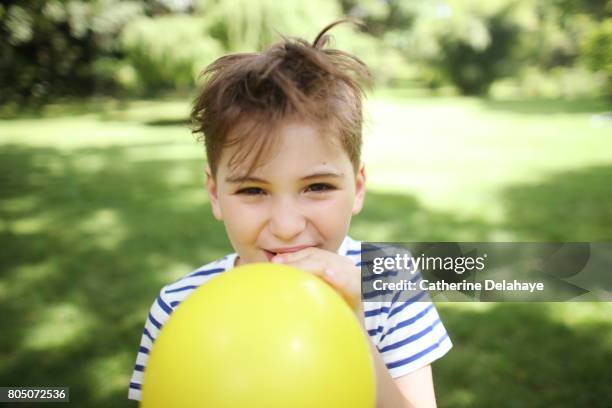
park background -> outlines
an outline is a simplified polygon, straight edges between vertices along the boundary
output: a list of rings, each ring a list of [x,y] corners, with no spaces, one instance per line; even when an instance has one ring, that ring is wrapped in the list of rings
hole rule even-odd
[[[257,50],[279,38],[279,33],[312,39],[324,25],[346,14],[364,20],[365,28],[337,27],[332,31],[335,47],[356,53],[371,67],[377,84],[368,97],[364,156],[368,169],[368,192],[364,211],[352,221],[351,236],[372,241],[612,241],[612,2],[603,0],[362,0],[255,1],[239,0],[106,0],[24,1],[0,3],[0,386],[71,386],[71,400],[75,406],[108,407],[135,406],[125,396],[148,308],[163,285],[231,251],[222,224],[213,219],[203,185],[204,149],[190,132],[188,114],[199,82],[198,73],[209,63],[225,53]],[[531,303],[439,303],[438,309],[454,343],[453,351],[433,365],[439,407],[612,407],[612,305],[605,303]]]

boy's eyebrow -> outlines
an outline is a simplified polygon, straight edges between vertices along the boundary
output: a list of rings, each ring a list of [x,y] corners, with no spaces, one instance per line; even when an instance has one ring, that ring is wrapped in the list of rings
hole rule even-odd
[[[248,182],[265,184],[268,183],[266,180],[256,177],[252,176],[240,175],[234,176],[229,176],[224,180],[228,183],[244,183]],[[341,178],[343,175],[343,173],[331,171],[324,171],[320,172],[315,172],[303,177],[299,180],[308,180],[318,178]]]

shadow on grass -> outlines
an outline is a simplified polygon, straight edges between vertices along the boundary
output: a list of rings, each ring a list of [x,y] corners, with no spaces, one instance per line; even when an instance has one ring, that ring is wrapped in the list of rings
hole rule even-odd
[[[191,123],[190,119],[186,119],[182,118],[184,119],[167,119],[155,120],[144,122],[148,126],[163,127],[172,126],[179,126],[186,127],[190,125]]]
[[[438,305],[439,312],[455,346],[450,353],[434,365],[439,407],[612,407],[612,396],[609,391],[609,385],[612,381],[612,372],[609,368],[612,357],[612,326],[603,322],[593,322],[569,326],[555,316],[555,308],[569,305],[539,304],[494,304],[487,310],[460,308],[450,304]],[[593,306],[602,311],[607,305],[586,305],[575,306]]]
[[[533,114],[537,115],[550,114],[572,114],[599,113],[612,110],[612,103],[602,99],[582,99],[578,100],[556,99],[543,99],[531,98],[529,99],[495,100],[491,99],[481,99],[481,102],[484,107],[491,110],[504,111],[520,114]]]
[[[518,239],[541,241],[612,241],[612,166],[595,166],[578,170],[564,172],[552,175],[538,183],[515,185],[504,190],[500,197],[506,209],[506,228],[514,232]]]
[[[0,119],[5,120],[38,119],[48,117],[66,117],[88,115],[94,112],[102,114],[118,110],[123,111],[128,109],[131,102],[138,101],[138,99],[130,99],[126,98],[122,99],[100,97],[102,98],[68,98],[43,105],[34,105],[15,107],[9,110],[6,109],[0,110]]]
[[[361,213],[352,219],[351,232],[356,239],[374,241],[405,242],[434,241],[476,241],[481,240],[486,241],[495,231],[494,227],[479,220],[460,218],[454,215],[430,210],[425,208],[412,196],[400,194],[378,193],[369,191],[366,195],[364,207]]]
[[[0,186],[3,195],[0,205],[0,332],[0,385],[71,386],[71,400],[79,406],[108,407],[135,406],[126,400],[127,388],[147,310],[163,285],[231,251],[222,224],[214,220],[202,189],[201,160],[132,160],[131,150],[141,145],[77,150],[69,153],[54,149],[13,146],[0,147]],[[548,381],[524,388],[517,401],[539,401],[540,392],[545,392],[543,401],[562,401],[553,395],[565,395],[564,382],[578,374],[590,382],[575,379],[576,391],[598,391],[609,383],[609,367],[602,367],[606,358],[610,361],[610,350],[596,344],[601,335],[609,333],[609,326],[582,328],[579,333],[559,326],[536,304],[533,315],[529,306],[502,305],[485,315],[444,308],[444,316],[457,350],[436,365],[436,380],[439,385],[441,406],[461,406],[463,393],[476,402],[465,406],[499,405],[512,400],[497,392],[507,386],[511,390],[520,370],[507,368],[518,362],[526,371],[525,383],[537,374]],[[487,240],[499,226],[427,210],[411,195],[368,193],[365,210],[355,219],[350,233],[359,239],[396,240]],[[534,238],[531,228],[542,228],[530,215],[556,203],[555,186],[569,181],[574,187],[582,184],[563,174],[546,188],[519,187],[506,191],[509,211],[516,216],[512,224],[504,227]],[[596,168],[585,195],[603,189],[589,212],[610,214],[605,209],[609,170]],[[548,344],[528,350],[529,342],[557,335],[549,360],[538,356]],[[544,238],[550,238],[559,219],[546,217]],[[606,214],[602,222],[591,225],[593,236],[604,233],[603,227],[609,218]],[[470,382],[481,377],[498,388],[485,389]],[[521,333],[525,337],[506,347],[506,341]],[[493,350],[492,363],[481,350]],[[579,199],[578,192],[567,195],[569,201]],[[540,192],[543,196],[538,200],[531,199]],[[516,210],[528,206],[524,213]],[[585,220],[595,223],[599,218]]]
[[[71,387],[71,400],[81,406],[117,407],[135,405],[126,401],[127,385],[148,308],[161,287],[198,266],[222,256],[231,248],[225,237],[223,226],[212,217],[199,180],[202,163],[198,161],[149,161],[129,162],[129,148],[87,149],[68,155],[56,150],[10,146],[0,149],[0,183],[4,195],[0,212],[1,228],[0,322],[0,385],[65,385]]]

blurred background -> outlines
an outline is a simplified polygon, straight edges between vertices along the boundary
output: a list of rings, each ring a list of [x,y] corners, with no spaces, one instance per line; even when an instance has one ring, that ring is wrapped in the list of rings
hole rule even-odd
[[[322,27],[341,16],[354,16],[366,22],[361,30],[346,25],[333,29],[333,46],[356,54],[370,66],[377,84],[368,97],[364,157],[368,172],[368,194],[364,211],[352,221],[351,236],[368,241],[612,241],[612,1],[604,0],[307,0],[146,0],[2,1],[0,11],[0,386],[70,386],[73,405],[97,407],[136,406],[125,398],[147,310],[162,286],[231,251],[222,225],[213,219],[203,185],[204,149],[190,132],[188,118],[203,67],[226,53],[259,50],[284,34],[313,40]],[[579,302],[531,304],[437,304],[455,348],[433,366],[439,407],[612,407],[612,304]]]

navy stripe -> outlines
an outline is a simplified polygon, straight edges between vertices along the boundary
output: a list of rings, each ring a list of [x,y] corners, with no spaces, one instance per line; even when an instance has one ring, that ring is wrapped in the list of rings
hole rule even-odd
[[[137,390],[141,390],[141,384],[135,383],[130,382],[129,388],[135,389]]]
[[[369,317],[377,315],[383,313],[388,313],[390,309],[388,308],[390,307],[380,307],[382,308],[365,311],[365,314],[364,312],[365,317]]]
[[[437,319],[435,322],[421,331],[413,335],[409,336],[402,340],[379,349],[379,352],[383,353],[384,352],[398,348],[413,342],[417,340],[427,334],[433,331],[436,325],[441,323],[440,319]]]
[[[151,314],[150,312],[148,316],[148,317],[151,322],[158,330],[161,329],[161,323],[160,323],[156,320],[155,320]]]
[[[379,326],[375,329],[369,329],[368,331],[368,335],[371,336],[377,335],[377,334],[382,332],[384,328],[382,327],[384,326]]]
[[[145,347],[141,346],[139,348],[139,352],[146,354],[149,354],[149,349]]]
[[[425,291],[421,291],[416,295],[404,302],[402,302],[401,306],[395,308],[389,313],[389,317],[390,317],[400,312],[408,306],[413,303],[414,303],[424,296],[425,296],[427,292]]]
[[[424,316],[429,310],[433,309],[433,304],[431,304],[416,315],[410,318],[399,323],[395,326],[387,331],[381,338],[379,341],[382,341],[386,336],[390,334],[394,331],[400,328],[408,325],[413,323],[417,320]],[[379,326],[375,329],[371,329],[367,332],[372,335],[382,332],[385,328],[383,326]]]
[[[379,274],[375,274],[373,273],[362,278],[362,282],[366,282],[378,278],[386,278],[392,276],[397,276],[398,272],[393,270],[391,271],[387,271]]]
[[[134,370],[137,371],[143,372],[144,370],[144,366],[142,365],[137,365],[139,364],[135,365]]]
[[[165,312],[169,315],[174,311],[161,299],[161,295],[157,297],[157,302],[158,304],[162,309]]]
[[[187,290],[199,288],[198,287],[197,285],[189,285],[187,286],[181,287],[174,289],[169,290],[165,290],[165,292],[166,294],[171,293],[173,293]]]
[[[398,291],[391,301],[391,307],[393,307],[395,305],[399,298],[402,292],[400,291]],[[409,280],[409,282],[415,282],[422,278],[421,277],[420,273],[417,273],[414,277]]]
[[[179,304],[182,302],[180,301],[174,301],[170,303],[170,306],[174,308]]]
[[[395,331],[399,329],[407,326],[414,323],[415,322],[424,316],[431,310],[434,308],[433,304],[430,304],[430,305],[420,312],[414,316],[410,318],[399,323],[393,327],[388,330],[381,338],[380,341],[381,341],[387,336],[391,334]]]
[[[361,249],[357,250],[347,250],[346,255],[354,255],[361,254]]]
[[[398,307],[390,311],[390,307],[383,307],[376,309],[365,311],[364,316],[369,317],[375,316],[384,313],[388,313],[388,318],[400,312],[409,305],[415,302],[426,294],[426,291],[421,291],[420,293],[414,296],[406,302],[402,302],[401,306]],[[397,300],[397,293],[393,300]],[[399,294],[400,292],[396,292]]]
[[[417,301],[426,294],[426,291],[422,291],[416,295],[404,302],[401,302],[401,306],[398,307],[390,311],[390,307],[382,307],[378,309],[368,310],[370,311],[365,311],[364,316],[366,317],[370,317],[384,313],[389,313],[388,318],[400,312],[409,305]],[[396,294],[392,303],[397,299],[398,295],[401,291]]]
[[[145,327],[143,334],[148,337],[151,341],[152,342],[156,341],[155,340],[147,329]]]
[[[397,291],[397,292],[394,296],[391,301],[391,307],[393,307],[398,300],[402,292],[401,291]]]
[[[379,296],[383,296],[390,293],[395,293],[391,290],[375,290],[371,292],[366,292],[362,294],[362,299],[365,300],[373,298]]]
[[[187,276],[187,277],[204,276],[213,274],[225,271],[225,269],[223,268],[216,268],[214,269],[207,270],[201,271],[197,271]]]
[[[436,343],[425,349],[405,359],[396,361],[391,363],[387,364],[387,368],[390,369],[398,367],[412,362],[424,356],[439,347],[442,342],[448,337],[448,333],[445,333]]]

